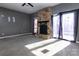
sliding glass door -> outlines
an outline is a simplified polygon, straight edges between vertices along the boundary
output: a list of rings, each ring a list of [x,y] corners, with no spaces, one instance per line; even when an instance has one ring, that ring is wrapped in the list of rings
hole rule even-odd
[[[62,14],[62,39],[65,39],[70,41],[74,41],[74,18],[75,20],[74,16],[74,12],[68,12],[70,13],[66,13]]]
[[[66,12],[68,13],[63,13],[60,15],[61,14],[54,16],[53,17],[53,37],[64,39],[71,41],[74,41],[74,24],[75,14],[74,16],[75,12]],[[60,20],[61,20],[61,21],[60,22]]]

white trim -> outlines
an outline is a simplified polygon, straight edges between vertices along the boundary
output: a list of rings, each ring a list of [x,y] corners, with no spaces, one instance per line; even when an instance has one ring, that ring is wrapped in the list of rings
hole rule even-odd
[[[8,36],[0,37],[0,39],[6,38],[13,37],[19,36],[27,34],[28,35],[33,34],[31,33],[26,33],[22,34],[12,35]]]
[[[79,41],[76,41],[76,43],[79,43]]]

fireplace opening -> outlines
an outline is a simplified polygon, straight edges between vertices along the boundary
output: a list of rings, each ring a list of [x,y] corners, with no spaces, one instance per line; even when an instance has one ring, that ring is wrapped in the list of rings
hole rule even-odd
[[[40,24],[40,34],[48,35],[46,34],[48,34],[47,29],[47,21],[43,21],[39,22]]]

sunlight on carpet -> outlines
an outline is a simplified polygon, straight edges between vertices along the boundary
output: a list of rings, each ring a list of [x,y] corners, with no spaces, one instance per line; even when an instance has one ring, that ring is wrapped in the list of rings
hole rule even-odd
[[[43,47],[39,48],[35,50],[31,51],[32,53],[38,56],[51,56],[55,54],[65,48],[70,45],[70,42],[61,40],[57,42]],[[45,49],[49,50],[48,51],[48,52],[44,54],[44,53],[41,52]]]
[[[26,48],[31,49],[41,46],[42,46],[49,43],[56,41],[58,39],[47,39],[49,40],[45,40],[38,42],[26,45],[25,46]]]

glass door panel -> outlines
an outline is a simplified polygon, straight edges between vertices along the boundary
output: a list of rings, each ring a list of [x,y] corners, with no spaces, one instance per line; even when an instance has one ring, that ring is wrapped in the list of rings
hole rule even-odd
[[[53,37],[54,37],[58,38],[59,34],[59,21],[60,23],[59,15],[55,16],[53,18]]]
[[[70,12],[72,13],[64,13],[62,16],[62,35],[63,39],[70,40],[70,41],[74,41],[74,12]]]

